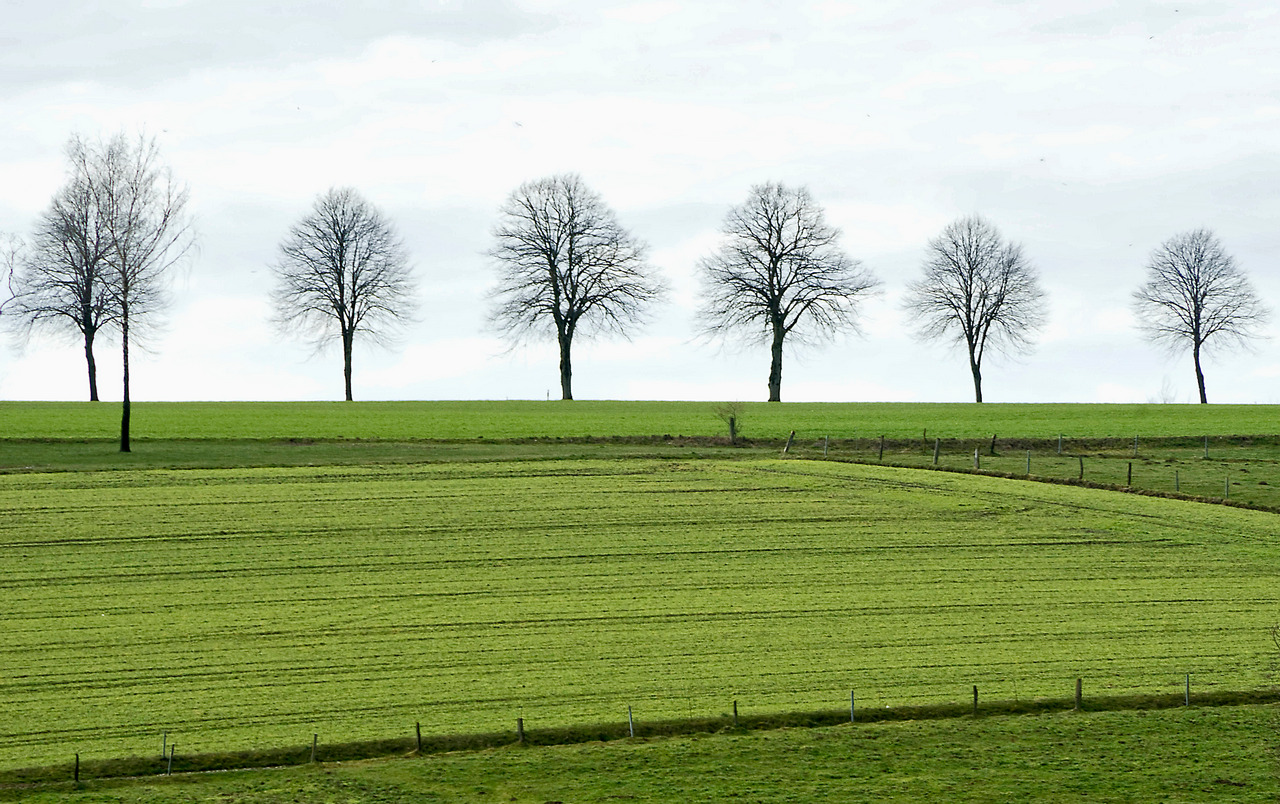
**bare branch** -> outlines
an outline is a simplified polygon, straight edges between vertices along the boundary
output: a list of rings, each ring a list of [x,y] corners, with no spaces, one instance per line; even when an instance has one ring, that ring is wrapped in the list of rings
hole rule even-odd
[[[1044,296],[1035,271],[1019,245],[1005,242],[996,228],[978,215],[955,221],[929,242],[923,278],[908,285],[904,307],[917,323],[920,338],[950,340],[966,346],[977,402],[983,402],[981,367],[987,351],[1024,352],[1033,346],[1032,336],[1045,322]]]
[[[190,222],[185,213],[188,192],[161,162],[157,142],[140,135],[134,141],[119,133],[109,139],[89,141],[74,135],[66,146],[69,176],[37,223],[29,250],[24,254],[15,271],[13,306],[21,336],[28,337],[37,329],[72,335],[83,342],[88,370],[91,401],[98,398],[94,344],[101,332],[119,332],[124,366],[125,415],[122,419],[122,450],[128,451],[128,354],[131,340],[146,332],[167,305],[168,273],[193,247]]]
[[[1134,311],[1141,329],[1149,340],[1174,352],[1191,349],[1201,403],[1207,402],[1200,355],[1210,349],[1248,346],[1269,319],[1270,311],[1257,296],[1248,278],[1210,230],[1202,228],[1173,236],[1153,252],[1147,264],[1147,281],[1133,293]]]
[[[837,246],[841,231],[825,222],[824,213],[805,188],[791,189],[777,182],[753,186],[746,202],[730,210],[722,227],[723,241],[718,251],[699,262],[703,281],[702,302],[699,314],[705,333],[714,338],[728,338],[739,332],[772,344],[772,356],[769,383],[769,401],[779,401],[783,342],[789,337],[794,341],[828,339],[842,331],[856,331],[859,302],[878,289],[879,280]]]
[[[102,287],[122,344],[123,391],[120,450],[130,452],[130,356],[131,333],[145,330],[168,305],[168,279],[171,271],[195,245],[186,208],[189,194],[186,186],[177,182],[168,167],[161,162],[157,142],[140,134],[132,143],[123,134],[86,146],[74,138],[69,149],[75,174],[83,176],[86,197],[92,200],[102,245]]]
[[[352,348],[356,334],[361,333],[376,343],[388,344],[401,326],[411,320],[416,304],[416,286],[402,241],[389,221],[352,188],[335,188],[318,197],[310,213],[293,225],[280,247],[280,255],[274,269],[277,283],[272,295],[277,326],[283,331],[297,330],[320,343],[338,334],[343,347],[346,400],[351,401]]]
[[[517,188],[501,207],[494,231],[495,244],[488,253],[498,267],[498,282],[491,295],[490,323],[515,343],[554,335],[559,346],[562,399],[572,399],[571,343],[576,335],[614,334],[625,337],[642,322],[649,307],[665,296],[665,288],[646,261],[647,246],[624,229],[599,195],[588,188],[576,174],[564,174],[526,183]]]
[[[4,285],[0,293],[0,316],[4,315],[5,311],[14,301],[16,296],[15,279],[17,267],[21,261],[24,248],[24,242],[16,235],[0,235],[0,284]]]
[[[38,331],[73,337],[83,344],[88,373],[89,399],[98,400],[94,347],[97,337],[118,325],[118,309],[109,296],[106,283],[108,239],[104,198],[95,188],[102,182],[99,164],[106,147],[104,143],[91,144],[75,136],[67,142],[68,178],[37,222],[28,251],[22,257],[14,277],[14,310],[18,334],[25,341]]]

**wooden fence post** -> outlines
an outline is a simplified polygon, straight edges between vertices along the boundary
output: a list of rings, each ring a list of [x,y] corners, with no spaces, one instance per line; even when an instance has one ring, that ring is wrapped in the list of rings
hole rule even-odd
[[[629,736],[634,738],[635,734],[633,715],[632,708],[629,704],[628,709],[628,716]]]
[[[739,724],[738,709],[738,704],[737,700],[733,700],[733,723],[736,728]]]
[[[935,441],[933,453],[933,464],[937,465],[939,461],[940,443],[940,439],[935,437]]]
[[[1029,476],[1031,473],[1031,452],[1029,449],[1026,453],[1026,474]]]
[[[79,784],[80,778],[80,758],[78,753],[75,754],[74,777],[74,781]]]
[[[525,741],[524,726],[523,717],[517,717],[517,732],[518,742],[522,745]]]
[[[1058,437],[1057,450],[1057,454],[1062,455],[1063,439],[1062,433]]]
[[[1190,676],[1189,672],[1186,676],[1186,684],[1185,701],[1185,705],[1189,707],[1190,705]]]
[[[883,460],[884,447],[885,441],[885,436],[881,435],[879,442],[878,460]]]
[[[973,687],[973,711],[974,715],[978,715],[978,688],[975,684]]]
[[[973,458],[973,464],[975,469],[980,469],[980,464],[979,449],[975,447]]]
[[[792,446],[795,438],[795,431],[791,430],[789,435],[785,446],[784,447],[783,453],[787,454]]]
[[[1079,460],[1079,479],[1082,480],[1084,476],[1084,465],[1082,456],[1078,456]]]
[[[422,741],[420,721],[415,723],[416,735],[417,752],[420,753],[422,752]]]
[[[1082,707],[1082,678],[1076,678],[1075,693],[1075,709],[1079,711]]]
[[[825,459],[828,455],[829,443],[829,435],[825,435],[824,438],[823,456]]]
[[[166,771],[166,775],[171,775],[172,771],[172,767],[175,751],[176,753],[176,744],[170,744],[168,762]],[[314,754],[314,747],[313,752]]]
[[[1128,470],[1126,487],[1132,488],[1132,483],[1133,467],[1132,462],[1128,462]]]

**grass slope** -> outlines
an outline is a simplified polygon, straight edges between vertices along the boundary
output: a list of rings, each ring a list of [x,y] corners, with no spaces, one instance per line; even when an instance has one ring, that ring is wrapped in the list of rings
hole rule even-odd
[[[886,801],[1066,801],[1275,802],[1280,796],[1277,738],[1280,710],[1268,706],[1115,713],[1083,713],[888,723],[527,749],[517,747],[407,759],[321,765],[277,770],[191,775],[146,780],[62,785],[39,790],[0,790],[0,799],[39,802],[240,802],[244,804],[281,804],[299,801],[339,801],[351,804],[410,801],[495,802],[738,801],[773,802]]]
[[[1272,681],[1276,653],[1267,630],[1280,609],[1280,522],[1271,514],[996,479],[806,461],[583,460],[388,466],[33,474],[0,476],[0,583],[7,611],[0,639],[1,767],[158,751],[162,731],[191,753],[298,744],[317,732],[326,743],[404,735],[420,720],[428,734],[512,729],[517,716],[533,727],[621,720],[630,705],[642,720],[723,714],[736,699],[746,712],[837,708],[855,688],[864,707],[966,700],[973,684],[988,698],[1065,697],[1079,675],[1090,693],[1178,691],[1190,672],[1197,689],[1251,689]]]

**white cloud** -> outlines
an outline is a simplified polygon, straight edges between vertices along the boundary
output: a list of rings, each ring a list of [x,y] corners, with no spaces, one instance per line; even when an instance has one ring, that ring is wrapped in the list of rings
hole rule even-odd
[[[1035,142],[1039,145],[1052,148],[1077,146],[1109,144],[1125,141],[1133,132],[1129,127],[1103,124],[1096,124],[1077,129],[1043,134],[1035,138]]]
[[[1128,385],[1117,383],[1099,383],[1094,388],[1092,401],[1102,403],[1142,403],[1148,401],[1150,393]]]

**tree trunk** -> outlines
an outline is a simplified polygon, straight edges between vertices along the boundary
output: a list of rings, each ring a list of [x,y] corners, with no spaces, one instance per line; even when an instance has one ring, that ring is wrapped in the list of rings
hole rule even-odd
[[[99,401],[96,372],[96,363],[93,351],[93,345],[95,332],[91,331],[85,333],[85,353],[87,364],[90,397],[90,401],[95,402]]]
[[[782,352],[785,333],[780,327],[775,325],[771,347],[771,365],[768,383],[769,395],[768,402],[780,402],[780,390],[782,374]]]
[[[971,372],[974,384],[975,398],[975,403],[982,403],[983,401],[981,382],[981,371],[980,364],[974,358],[972,351],[970,354],[970,362]]]
[[[1200,352],[1200,345],[1196,343],[1193,347],[1193,359],[1200,401],[1201,404],[1207,404],[1207,397],[1205,387],[1205,381],[1201,365]]]
[[[131,411],[130,388],[129,352],[129,335],[127,304],[123,309],[121,320],[122,354],[123,370],[123,386],[120,451],[124,453],[131,453],[130,428]]]
[[[345,401],[353,401],[352,386],[352,359],[354,332],[346,328],[342,334],[344,366]]]
[[[558,338],[560,350],[560,381],[562,392],[562,400],[573,400],[572,389],[571,344],[572,335],[567,333],[561,333]]]

